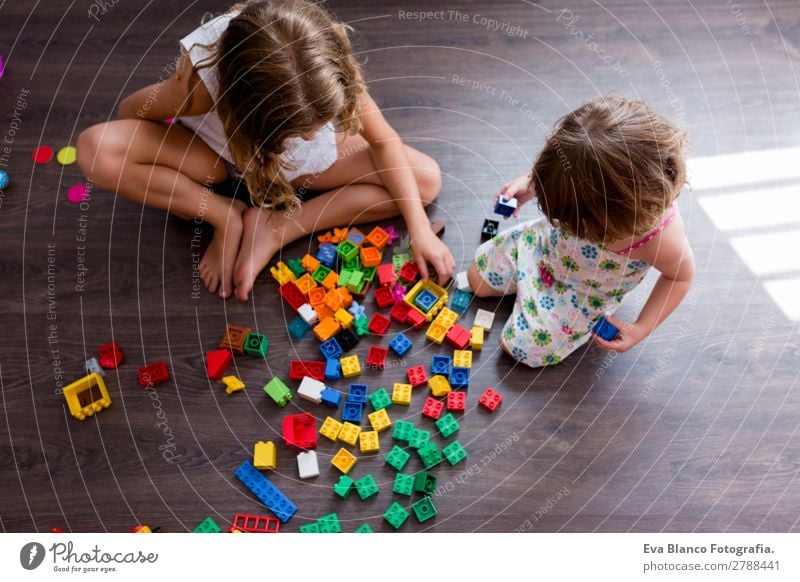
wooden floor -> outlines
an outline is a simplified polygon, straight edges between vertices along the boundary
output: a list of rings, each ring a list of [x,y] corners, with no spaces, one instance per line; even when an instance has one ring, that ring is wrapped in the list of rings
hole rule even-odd
[[[0,376],[4,414],[0,416],[0,530],[6,531],[126,531],[139,522],[171,531],[189,531],[208,515],[224,524],[235,513],[266,513],[232,475],[257,440],[279,438],[281,418],[302,408],[300,401],[278,410],[259,389],[272,375],[287,376],[287,359],[317,355],[316,340],[290,342],[285,327],[288,314],[269,275],[260,277],[251,304],[192,294],[192,225],[96,191],[87,209],[66,202],[65,188],[82,179],[76,166],[32,166],[30,153],[37,145],[66,146],[87,126],[110,118],[120,97],[163,76],[176,54],[178,39],[192,29],[205,11],[224,9],[224,1],[106,2],[89,15],[87,3],[0,1],[0,50],[7,60],[0,101],[13,186],[2,195]],[[798,328],[785,317],[688,192],[680,201],[698,263],[698,281],[681,309],[641,346],[615,359],[594,348],[579,351],[557,367],[537,371],[521,367],[497,351],[498,327],[475,362],[468,406],[458,438],[470,453],[465,464],[438,467],[437,517],[423,525],[410,518],[403,531],[795,531],[800,530]],[[442,194],[430,214],[448,224],[445,238],[463,269],[471,260],[494,188],[527,169],[554,120],[596,94],[615,93],[640,97],[690,130],[695,156],[797,145],[800,127],[796,70],[800,56],[800,15],[794,0],[741,0],[734,12],[726,2],[576,1],[568,15],[552,0],[537,4],[512,0],[447,2],[443,19],[420,22],[407,13],[431,6],[422,0],[400,3],[334,0],[328,5],[340,19],[351,22],[373,96],[404,139],[438,159],[445,179]],[[360,458],[354,477],[372,473],[382,489],[371,501],[337,500],[330,489],[337,475],[328,461],[336,446],[320,443],[321,477],[301,483],[292,452],[281,446],[274,481],[300,508],[286,531],[335,510],[349,532],[366,521],[377,531],[390,529],[380,516],[393,501],[408,501],[391,493],[392,470],[383,464],[392,439],[383,435],[381,455]],[[79,378],[84,360],[113,337],[124,347],[125,364],[108,376],[112,407],[84,423],[69,417],[56,383]],[[204,376],[203,353],[217,344],[226,322],[256,327],[271,339],[268,359],[237,358],[235,367],[249,388],[231,397]],[[174,379],[148,394],[135,381],[139,365],[167,359]],[[479,391],[491,384],[506,398],[494,415],[476,408]],[[425,363],[445,349],[426,345],[421,333],[411,333],[415,345],[407,364]],[[361,377],[372,389],[402,380],[403,365]],[[420,422],[420,392],[409,410],[391,408],[391,416]],[[620,313],[633,318],[647,292],[643,287],[626,301]],[[475,306],[495,311],[501,324],[512,303],[483,300]],[[285,257],[302,256],[309,240],[285,248]],[[370,339],[356,349],[363,359]],[[310,407],[321,420],[326,410]]]

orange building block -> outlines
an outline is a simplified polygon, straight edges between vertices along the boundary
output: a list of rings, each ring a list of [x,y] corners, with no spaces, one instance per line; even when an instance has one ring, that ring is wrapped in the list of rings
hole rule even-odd
[[[320,264],[318,260],[314,257],[308,254],[306,254],[301,261],[301,265],[305,268],[308,273],[313,273]]]
[[[324,305],[325,298],[326,292],[322,287],[315,287],[310,290],[308,295],[310,304],[315,307],[319,305]]]
[[[338,274],[332,270],[325,278],[322,282],[322,286],[328,291],[332,290],[336,288],[338,284]]]
[[[314,327],[313,331],[318,340],[321,342],[325,341],[329,339],[339,332],[340,328],[339,323],[331,317],[327,317]]]
[[[360,250],[361,263],[366,267],[376,267],[381,264],[382,256],[381,251],[374,247],[370,246],[362,246]]]
[[[308,295],[311,289],[317,286],[317,284],[311,276],[310,274],[306,273],[295,281],[295,284],[298,288],[304,295]]]
[[[380,227],[374,227],[366,237],[369,242],[375,247],[380,250],[383,250],[387,243],[389,238],[388,234],[385,230]]]

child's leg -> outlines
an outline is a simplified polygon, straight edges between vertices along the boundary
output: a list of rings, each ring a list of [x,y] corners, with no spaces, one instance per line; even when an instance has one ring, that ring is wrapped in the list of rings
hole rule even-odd
[[[315,231],[330,229],[337,226],[370,222],[387,218],[399,214],[399,210],[390,194],[384,187],[373,163],[369,149],[361,136],[350,136],[339,145],[339,152],[353,152],[343,156],[332,167],[317,176],[300,176],[293,184],[298,187],[326,192],[304,203],[296,213],[262,211],[257,208],[248,209],[244,215],[244,236],[234,272],[236,295],[240,300],[246,300],[258,275],[283,246]],[[423,204],[427,206],[437,197],[441,183],[439,167],[434,160],[413,148],[406,147],[407,154],[419,188]]]
[[[475,262],[473,262],[467,271],[468,279],[472,291],[476,297],[500,297],[506,294],[488,285],[478,272]]]
[[[167,210],[185,219],[199,218],[214,226],[215,235],[198,267],[207,290],[225,297],[230,296],[233,267],[241,238],[243,203],[214,194],[210,189],[210,185],[224,180],[228,176],[223,162],[205,143],[184,127],[157,122],[124,119],[96,125],[84,131],[78,139],[78,162],[85,175],[97,186],[115,193],[131,201]]]

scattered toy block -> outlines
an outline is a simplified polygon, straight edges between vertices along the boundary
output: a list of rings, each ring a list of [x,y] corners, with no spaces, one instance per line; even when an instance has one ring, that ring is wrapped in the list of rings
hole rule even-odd
[[[366,316],[359,316],[355,322],[355,330],[357,336],[365,336],[370,334],[368,327],[368,321]]]
[[[378,346],[371,346],[368,351],[368,354],[366,360],[366,366],[374,368],[383,369],[385,365],[388,354],[388,349]]]
[[[455,350],[453,356],[453,366],[457,367],[468,368],[472,368],[472,352],[468,350]]]
[[[461,391],[452,392],[447,395],[447,410],[453,412],[464,412],[466,409],[466,393]]]
[[[84,367],[87,374],[88,375],[96,373],[104,377],[106,373],[96,357],[93,357],[86,360]]]
[[[448,296],[446,291],[431,280],[420,280],[406,293],[403,299],[409,306],[423,314],[426,321],[431,321],[441,309],[445,306]],[[430,297],[431,295],[436,297],[436,301],[432,303],[428,309],[424,310],[416,303],[416,299],[420,296],[425,297]]]
[[[418,521],[422,523],[436,516],[437,512],[434,506],[430,495],[427,495],[413,504],[412,505],[412,509]]]
[[[406,324],[408,315],[411,308],[405,302],[399,301],[401,302],[396,302],[390,311],[389,314],[392,320],[402,325]],[[417,314],[422,318],[424,323],[424,318],[421,314]]]
[[[321,283],[322,287],[327,291],[335,289],[338,285],[338,280],[339,278],[337,272],[331,271],[325,278]]]
[[[422,312],[427,313],[436,303],[438,298],[431,291],[424,289],[419,293],[418,293],[414,299],[414,305],[422,311]]]
[[[317,313],[313,306],[307,303],[305,303],[299,307],[297,311],[298,313],[309,326],[313,326],[319,322],[319,318]]]
[[[428,381],[432,396],[438,398],[446,395],[451,392],[452,389],[446,377],[442,375],[433,375]]]
[[[440,418],[444,409],[444,402],[435,399],[431,397],[427,397],[423,407],[422,414],[424,416],[431,419],[436,420]]]
[[[426,430],[415,428],[411,434],[409,441],[409,447],[414,449],[418,449],[426,445],[430,440],[430,432]]]
[[[243,390],[245,388],[245,384],[235,375],[231,375],[227,376],[223,376],[222,380],[226,387],[226,393],[229,394]]]
[[[324,287],[324,283],[327,278],[333,271],[327,267],[323,265],[319,265],[311,274],[312,279],[319,285],[323,287],[316,287],[309,292],[309,296],[316,288],[318,294],[321,293],[323,298],[327,290]]]
[[[374,295],[378,308],[382,309],[391,306],[395,304],[394,299],[392,295],[390,290],[385,287],[378,287],[374,289]]]
[[[398,472],[395,476],[395,478],[392,491],[397,494],[402,495],[411,496],[414,491],[414,483],[415,479],[413,475],[404,474]]]
[[[423,365],[419,365],[407,368],[407,376],[410,384],[414,387],[416,387],[426,383],[428,379],[427,373]]]
[[[279,406],[282,407],[286,406],[292,397],[292,393],[282,380],[277,377],[273,377],[263,388],[264,392]]]
[[[389,408],[392,404],[392,400],[385,388],[381,388],[370,394],[368,398],[374,410],[379,410]]]
[[[413,261],[408,261],[403,264],[398,273],[398,279],[408,285],[415,282],[419,275],[419,268]]]
[[[327,292],[325,304],[332,310],[335,312],[340,309],[345,309],[345,310],[351,306],[353,301],[352,295],[348,289],[344,287],[337,287]]]
[[[343,404],[342,413],[342,420],[347,422],[360,423],[363,409],[363,404],[355,402],[347,401]]]
[[[311,450],[309,451],[300,452],[297,456],[297,461],[299,477],[301,479],[306,479],[320,476],[317,455],[315,451]]]
[[[308,450],[317,448],[317,440],[316,423],[313,415],[306,413],[287,415],[284,419],[282,425],[282,435],[286,444],[290,449],[297,450]]]
[[[448,330],[454,325],[458,317],[458,313],[446,307],[443,307],[437,316],[434,321],[438,323]]]
[[[404,509],[401,505],[396,502],[394,502],[386,511],[383,516],[386,521],[396,530],[400,528],[410,515],[408,511]]]
[[[289,377],[291,380],[302,381],[304,377],[312,378],[321,382],[324,381],[325,362],[320,361],[302,360],[291,360],[290,362]]]
[[[353,318],[357,319],[362,316],[365,316],[366,311],[364,306],[358,302],[354,300],[351,305],[347,310]]]
[[[437,321],[432,321],[426,333],[426,339],[440,345],[442,344],[448,332],[447,328]]]
[[[353,271],[350,275],[347,280],[346,287],[348,291],[354,294],[362,294],[365,284],[363,273],[360,271]],[[342,286],[341,273],[340,274],[340,280],[339,285]]]
[[[485,219],[482,227],[481,234],[481,240],[484,241],[494,238],[499,232],[499,222],[494,220]]]
[[[516,198],[512,198],[507,200],[502,196],[500,196],[495,203],[494,212],[505,217],[511,217],[514,213],[518,206],[518,202]]]
[[[310,305],[315,308],[316,313],[316,307],[323,305],[325,301],[326,291],[323,287],[316,287],[311,289],[308,295],[308,300]]]
[[[382,408],[368,414],[368,419],[374,431],[379,433],[389,428],[392,423],[390,418],[385,408]]]
[[[334,466],[346,475],[350,472],[357,461],[357,459],[352,453],[341,447],[340,450],[332,457],[331,464]]]
[[[368,328],[370,332],[379,335],[384,335],[386,332],[390,324],[390,320],[381,314],[377,312],[371,317]]]
[[[468,454],[461,444],[457,441],[454,441],[441,450],[445,457],[451,465],[455,465],[467,458]]]
[[[334,358],[326,360],[326,365],[324,375],[324,380],[339,380],[341,377],[341,369],[339,360]]]
[[[355,530],[354,533],[374,533],[374,532],[370,526],[366,523],[364,523]]]
[[[396,281],[396,276],[392,265],[388,263],[377,266],[377,275],[379,284],[383,287],[389,287],[393,285]]]
[[[232,362],[232,355],[230,349],[218,349],[206,353],[206,368],[208,377],[214,381],[219,381],[223,376]],[[140,384],[142,382],[140,374]],[[142,385],[148,385],[146,383]]]
[[[471,338],[471,333],[457,323],[450,328],[445,337],[445,339],[449,345],[459,350],[464,350],[469,345]]]
[[[391,288],[392,295],[396,302],[404,301],[407,293],[406,289],[403,285],[399,283],[395,283]]]
[[[314,257],[308,254],[306,254],[301,260],[301,265],[305,268],[306,272],[311,273],[315,272],[320,266],[320,261]]]
[[[385,459],[386,464],[392,467],[398,471],[402,471],[410,458],[410,454],[395,444]]]
[[[358,494],[361,500],[365,500],[377,494],[379,491],[377,484],[371,474],[368,474],[354,483]]]
[[[452,360],[451,356],[435,355],[432,357],[431,370],[431,374],[438,375],[448,376],[450,373],[452,365]]]
[[[469,281],[467,271],[463,271],[456,274],[455,280],[455,284],[457,289],[463,291],[471,291],[471,287]]]
[[[248,489],[284,523],[290,519],[297,511],[296,505],[292,502],[276,487],[272,484],[270,480],[256,469],[249,460],[245,460],[234,474]]]
[[[270,441],[259,441],[254,444],[253,460],[252,462],[254,467],[261,470],[274,470],[276,467],[276,446],[274,442]]]
[[[347,352],[354,348],[359,342],[358,336],[354,333],[352,329],[343,329],[336,335],[336,339],[339,344],[344,352]]]
[[[302,525],[299,528],[299,533],[320,533],[319,525],[316,521],[311,523]]]
[[[481,351],[484,343],[484,328],[478,326],[474,326],[471,331],[470,344],[471,349],[475,351]]]
[[[357,355],[354,355],[340,358],[340,363],[342,371],[342,375],[346,378],[354,377],[360,375],[361,371],[361,367],[359,359]]]
[[[436,426],[443,438],[448,438],[460,430],[460,425],[452,414],[449,412],[435,422]]]
[[[256,357],[265,358],[268,351],[269,345],[267,337],[262,334],[254,332],[250,332],[246,337],[244,345],[244,353],[250,356]]]
[[[349,241],[344,241],[337,246],[336,249],[338,256],[343,260],[350,260],[358,256],[358,246],[354,244],[348,240]]]
[[[341,533],[342,530],[340,522],[336,513],[332,513],[325,516],[320,517],[317,521],[320,533]]]
[[[62,393],[72,416],[79,420],[83,420],[88,417],[109,407],[112,402],[102,375],[96,373],[87,375],[63,388]]]
[[[361,453],[371,453],[379,451],[379,440],[377,431],[362,431],[359,437],[359,445]]]
[[[316,404],[320,403],[322,398],[322,393],[326,387],[324,383],[309,377],[304,377],[297,391],[298,396]]]
[[[302,259],[298,258],[292,258],[287,260],[287,266],[290,271],[295,275],[295,278],[299,278],[307,272],[304,266],[303,267]]]
[[[321,403],[329,407],[334,408],[338,408],[341,401],[341,393],[336,390],[326,386],[321,394]]]
[[[274,279],[281,285],[296,279],[296,275],[287,265],[280,261],[274,266],[269,268]]]
[[[361,430],[359,426],[348,422],[343,422],[338,437],[339,440],[353,446],[355,446],[358,441]]]
[[[350,228],[347,234],[347,241],[353,245],[357,247],[363,244],[366,238],[364,234],[360,230],[356,228]]]
[[[410,442],[410,439],[413,437],[415,429],[413,423],[403,420],[399,420],[395,423],[392,435],[393,439],[405,442]]]
[[[468,310],[470,304],[473,298],[473,293],[466,291],[456,290],[451,301],[451,309],[458,313],[463,313]]]
[[[141,386],[146,387],[157,385],[166,382],[170,377],[167,365],[163,360],[138,369],[138,379]],[[212,380],[221,380],[227,365],[223,369],[213,376],[209,374]],[[226,350],[221,350],[228,354],[228,364],[229,366],[231,356],[230,352]]]
[[[412,394],[412,384],[395,383],[393,387],[392,398],[393,404],[410,405]]]
[[[334,442],[337,440],[342,428],[343,424],[332,417],[328,416],[325,420],[320,428],[319,433]]]
[[[595,324],[591,332],[605,341],[613,341],[619,335],[619,329],[608,321],[605,317],[600,317]]]
[[[210,517],[206,517],[193,531],[193,533],[221,533],[221,529],[217,523]]]
[[[483,328],[486,332],[490,331],[493,325],[495,314],[489,311],[481,309],[478,309],[475,316],[474,320],[473,325]]]
[[[412,347],[412,343],[402,332],[398,332],[395,336],[389,343],[389,347],[400,357],[402,357],[410,351]]]
[[[381,264],[382,254],[379,249],[371,246],[362,246],[360,249],[360,257],[362,264],[366,267],[376,267]]]
[[[337,340],[335,338],[331,338],[326,340],[319,345],[319,348],[322,354],[327,360],[336,359],[340,358],[343,354],[343,351]]]
[[[382,251],[388,243],[389,239],[389,235],[383,228],[379,227],[374,227],[367,236],[366,239],[369,243],[378,249]]]
[[[297,316],[290,323],[288,327],[289,335],[294,339],[299,340],[303,339],[308,332],[312,329],[305,321],[301,316]]]
[[[469,388],[469,368],[458,367],[454,366],[451,370],[449,381],[453,389],[461,388]]]
[[[306,303],[306,299],[303,294],[293,282],[289,281],[279,287],[279,293],[281,296],[289,305],[296,312],[302,305]]]
[[[278,519],[271,517],[242,514],[235,514],[232,521],[230,532],[234,531],[251,533],[279,533],[280,522]]]
[[[368,399],[368,386],[364,384],[351,384],[349,387],[347,400],[350,402],[354,402],[362,404],[366,403]]]
[[[340,475],[338,480],[333,488],[335,493],[342,499],[346,499],[354,488],[354,480],[346,475]]]
[[[424,315],[417,310],[412,308],[408,308],[406,319],[407,324],[411,326],[414,330],[420,330],[424,326],[427,321]]]
[[[328,243],[323,243],[320,247],[316,256],[317,261],[329,268],[334,269],[337,257],[337,248],[335,245]]]
[[[436,489],[436,476],[425,471],[419,471],[415,477],[414,490],[425,495],[432,495]]]
[[[489,386],[481,395],[479,399],[479,404],[491,412],[492,412],[502,403],[502,396]]]
[[[326,341],[337,334],[340,329],[339,323],[332,317],[326,317],[319,322],[313,329],[315,335],[320,342]]]
[[[123,354],[116,340],[111,342],[103,345],[98,348],[99,360],[100,365],[105,369],[115,369],[123,362]]]

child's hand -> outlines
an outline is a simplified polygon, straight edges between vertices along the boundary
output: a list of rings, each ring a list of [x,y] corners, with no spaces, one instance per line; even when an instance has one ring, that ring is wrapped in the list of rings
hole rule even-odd
[[[506,183],[500,189],[493,197],[493,206],[501,195],[506,201],[515,198],[519,201],[516,209],[513,214],[514,217],[518,217],[522,206],[534,198],[536,194],[534,186],[531,180],[531,174],[525,174]]]
[[[620,331],[615,339],[611,341],[607,341],[594,334],[594,342],[600,347],[608,351],[612,351],[621,353],[629,350],[649,335],[649,331],[639,324],[626,322],[606,314],[605,318]]]
[[[414,259],[420,271],[421,276],[426,280],[429,278],[428,263],[432,264],[438,276],[438,284],[443,285],[451,278],[455,269],[455,261],[449,249],[434,233],[431,229],[427,228],[423,232],[412,235],[412,246],[414,254]]]

